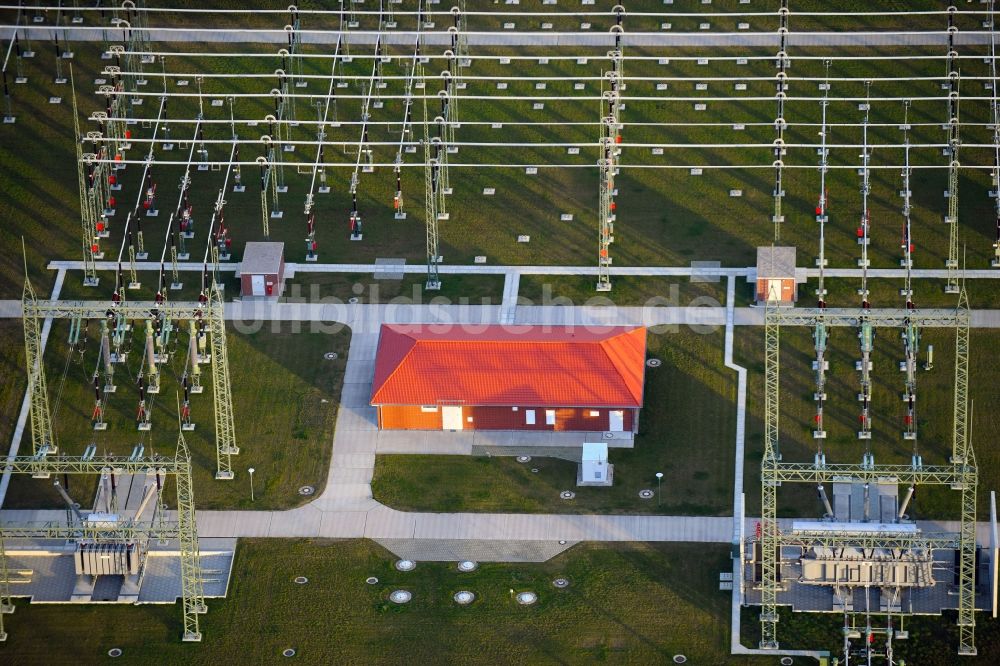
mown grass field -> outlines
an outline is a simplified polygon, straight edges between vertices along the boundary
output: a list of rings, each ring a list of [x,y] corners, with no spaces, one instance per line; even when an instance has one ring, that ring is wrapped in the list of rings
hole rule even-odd
[[[352,664],[457,663],[484,662],[512,664],[621,662],[626,663],[661,663],[680,653],[692,663],[756,664],[765,662],[728,656],[729,593],[718,591],[718,572],[729,568],[728,546],[675,544],[580,545],[545,563],[483,564],[474,573],[459,573],[453,563],[422,563],[406,574],[393,569],[394,556],[368,541],[280,540],[243,540],[238,548],[228,599],[209,602],[209,614],[201,616],[202,644],[181,644],[180,610],[175,606],[102,607],[20,605],[15,615],[4,617],[10,637],[0,647],[0,656],[13,663],[60,663],[101,661],[110,647],[121,647],[126,663],[213,664],[237,658],[254,663],[276,663],[284,649],[293,648],[303,663]],[[511,597],[510,591],[536,591],[540,601],[533,607],[520,607]],[[402,588],[413,592],[412,602],[397,607],[386,600],[390,591]],[[452,602],[452,594],[465,588],[474,592],[478,600],[465,609]],[[561,576],[572,582],[566,590],[555,589],[550,581]],[[305,575],[310,583],[298,586],[291,580]],[[379,578],[377,586],[364,583],[370,575]]]
[[[609,460],[615,467],[613,488],[575,487],[577,463],[538,455],[525,465],[509,457],[419,456],[378,456],[372,486],[374,497],[387,505],[406,510],[591,513],[652,513],[706,515],[726,515],[732,510],[736,375],[722,365],[722,332],[696,332],[681,326],[678,330],[649,336],[648,355],[663,360],[661,367],[647,369],[645,406],[640,415],[638,435],[632,450],[610,449]],[[637,495],[641,489],[656,488],[655,472],[665,473],[659,499],[643,500]],[[576,498],[569,501],[558,498],[562,490],[574,490]]]

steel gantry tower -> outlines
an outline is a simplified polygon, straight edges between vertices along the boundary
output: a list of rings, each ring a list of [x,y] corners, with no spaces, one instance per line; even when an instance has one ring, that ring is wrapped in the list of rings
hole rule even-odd
[[[130,302],[120,301],[111,305],[92,301],[63,301],[37,300],[30,282],[26,277],[22,301],[32,436],[33,453],[38,454],[44,449],[51,455],[58,450],[53,435],[52,418],[47,394],[42,349],[41,322],[47,318],[65,318],[81,320],[103,320],[111,315],[119,322],[142,320],[163,323],[181,321],[207,322],[211,348],[212,381],[214,396],[217,464],[216,479],[233,479],[231,456],[240,453],[236,443],[225,330],[224,307],[220,290],[215,282],[211,282],[208,297],[202,302]],[[188,327],[171,325],[172,330],[180,330]]]
[[[0,527],[0,609],[12,609],[9,590],[9,574],[4,556],[4,540],[9,539],[60,539],[105,544],[139,541],[177,539],[180,553],[183,626],[182,641],[196,642],[202,639],[198,615],[208,611],[204,598],[192,481],[190,454],[182,433],[178,434],[175,456],[145,455],[139,446],[131,456],[97,455],[93,444],[82,457],[59,456],[44,450],[35,455],[8,458],[3,464],[4,473],[29,474],[36,478],[47,478],[52,475],[116,475],[141,473],[153,476],[173,476],[176,483],[177,508],[172,520],[164,519],[141,523],[137,517],[97,521],[73,520],[70,513],[70,523],[45,522],[16,525],[5,523]],[[0,612],[0,636],[5,637]]]
[[[610,246],[614,241],[614,224],[616,217],[616,203],[613,198],[617,195],[615,183],[621,151],[620,146],[622,125],[620,121],[620,96],[624,83],[622,68],[624,63],[621,48],[608,53],[613,69],[604,73],[608,83],[608,89],[602,91],[602,111],[600,145],[600,155],[598,163],[600,177],[599,190],[599,209],[598,214],[599,230],[598,277],[596,291],[610,291],[612,286],[610,279],[610,268],[612,261],[610,254]]]
[[[948,212],[944,221],[949,227],[949,253],[946,262],[947,276],[944,293],[958,294],[960,290],[958,270],[958,208],[960,128],[959,121],[959,97],[960,77],[958,69],[959,58],[955,46],[954,37],[958,30],[954,23],[956,8],[951,5],[948,9],[948,34],[947,75],[949,88],[948,95],[948,144],[949,164],[948,187]]]
[[[807,483],[818,485],[828,482],[848,480],[867,483],[886,482],[914,485],[941,485],[961,492],[961,513],[960,532],[954,542],[959,554],[958,597],[959,655],[974,655],[976,552],[975,536],[977,471],[974,454],[968,435],[968,364],[970,316],[966,294],[962,290],[955,310],[871,309],[781,309],[770,303],[765,314],[765,424],[764,453],[761,465],[762,513],[760,534],[761,550],[761,649],[777,649],[777,595],[782,589],[779,576],[781,546],[803,537],[781,533],[777,523],[777,488],[783,483]],[[779,443],[780,385],[780,326],[814,327],[821,322],[827,326],[859,328],[862,322],[881,328],[905,328],[908,324],[929,328],[954,328],[956,332],[954,410],[952,454],[947,464],[926,465],[916,456],[910,464],[876,464],[874,454],[868,453],[861,463],[829,463],[820,455],[812,462],[783,462]],[[899,535],[868,535],[826,533],[817,540],[836,546],[859,545],[871,548],[898,548]]]
[[[423,115],[423,137],[425,188],[425,210],[427,275],[425,290],[438,290],[441,286],[438,267],[440,263],[438,233],[438,220],[447,214],[441,211],[444,201],[439,160],[442,145],[440,141],[432,143],[429,127],[429,121],[426,95],[422,95]],[[415,78],[419,81],[424,81],[424,70],[420,57],[415,59]]]

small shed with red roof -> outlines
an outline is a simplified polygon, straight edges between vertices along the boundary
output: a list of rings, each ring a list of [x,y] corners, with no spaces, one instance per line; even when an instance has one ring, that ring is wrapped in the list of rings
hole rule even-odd
[[[531,430],[636,432],[643,399],[646,341],[645,327],[604,327],[598,330],[575,327],[524,326],[492,326],[464,327],[460,325],[419,324],[415,325],[383,325],[380,332],[370,404],[377,408],[379,429],[444,430]]]

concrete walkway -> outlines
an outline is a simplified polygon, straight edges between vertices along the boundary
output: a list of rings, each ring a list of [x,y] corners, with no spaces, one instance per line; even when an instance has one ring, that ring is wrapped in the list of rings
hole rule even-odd
[[[622,46],[629,47],[778,48],[780,40],[777,30],[778,18],[775,12],[775,30],[771,32],[627,32],[622,35]],[[614,47],[614,35],[607,30],[613,23],[613,16],[608,12],[606,23],[593,30],[576,32],[527,31],[464,32],[470,47],[485,46]],[[946,46],[945,20],[942,16],[942,30],[934,32],[790,32],[787,37],[788,47],[842,46]],[[287,45],[288,35],[280,26],[273,29],[181,28],[153,28],[147,31],[149,41],[155,43],[249,43]],[[334,45],[342,36],[351,45],[374,45],[379,33],[374,31],[303,30],[298,31],[303,44]],[[66,26],[60,29],[70,41],[103,42],[106,34],[114,41],[122,37],[118,29],[87,26]],[[451,35],[445,31],[448,22],[439,22],[440,28],[420,31],[426,46],[451,46]],[[409,28],[382,32],[382,44],[412,46],[417,33]],[[957,45],[990,44],[990,31],[961,31],[954,37]],[[26,34],[30,39],[47,41],[52,38],[53,26],[44,24],[20,25],[22,37]],[[0,33],[9,34],[17,25],[0,25]],[[284,22],[282,18],[274,20],[276,24]]]

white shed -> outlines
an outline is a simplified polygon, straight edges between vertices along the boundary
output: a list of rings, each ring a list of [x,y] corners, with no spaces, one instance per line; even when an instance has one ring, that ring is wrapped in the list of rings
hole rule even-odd
[[[582,459],[578,472],[577,486],[611,486],[613,482],[613,465],[608,463],[608,447],[606,443],[584,443],[582,449]]]

